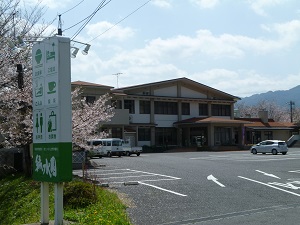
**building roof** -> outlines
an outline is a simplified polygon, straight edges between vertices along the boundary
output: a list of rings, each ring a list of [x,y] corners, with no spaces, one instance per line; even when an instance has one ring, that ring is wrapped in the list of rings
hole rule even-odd
[[[181,77],[183,78],[178,78],[174,79],[161,81],[157,82],[143,84],[131,86],[120,88],[113,89],[113,91],[126,91],[135,89],[140,88],[145,88],[151,86],[155,86],[163,84],[166,84],[174,82],[181,82],[192,85],[197,86],[202,89],[211,91],[212,92],[227,96],[228,97],[236,100],[240,100],[240,98],[224,92],[213,88],[197,82],[192,80],[185,77]]]
[[[212,117],[193,117],[188,119],[179,121],[174,123],[175,124],[179,125],[190,124],[199,124],[204,123],[202,124],[213,123],[232,124],[245,124],[252,123],[248,121],[236,120],[224,118]]]
[[[96,87],[100,87],[110,89],[114,88],[115,87],[99,84],[93,83],[82,81],[75,81],[70,83],[72,84],[70,85],[79,86],[83,86]]]
[[[269,120],[265,123],[259,118],[236,118],[236,120],[247,121],[252,123],[246,124],[245,123],[245,127],[255,129],[262,129],[267,130],[265,129],[272,130],[290,130],[297,126],[293,123],[287,122],[277,122],[272,119],[267,119]]]

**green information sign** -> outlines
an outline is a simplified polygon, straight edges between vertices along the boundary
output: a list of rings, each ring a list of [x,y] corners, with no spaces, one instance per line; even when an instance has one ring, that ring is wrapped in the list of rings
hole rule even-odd
[[[71,91],[70,40],[69,38],[54,36],[34,45],[32,50],[33,60],[33,151],[33,178],[38,181],[53,182],[63,182],[72,180],[72,140]]]
[[[72,174],[72,162],[72,157],[69,156],[72,155],[72,143],[38,143],[34,145],[34,155],[33,153],[35,167],[34,168],[33,178],[36,180],[41,181],[55,182],[68,181],[71,179],[70,174]]]

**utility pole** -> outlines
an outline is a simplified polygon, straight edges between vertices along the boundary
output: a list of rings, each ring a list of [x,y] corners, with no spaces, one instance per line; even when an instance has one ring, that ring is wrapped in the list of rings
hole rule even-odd
[[[295,102],[294,101],[291,101],[287,103],[290,105],[290,120],[292,124],[293,121],[293,106],[295,106]]]

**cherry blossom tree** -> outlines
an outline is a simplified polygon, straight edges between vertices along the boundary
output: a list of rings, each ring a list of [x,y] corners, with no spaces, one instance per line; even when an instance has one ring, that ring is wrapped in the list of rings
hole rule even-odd
[[[289,109],[278,105],[274,102],[265,101],[261,101],[257,103],[257,105],[250,106],[245,104],[246,103],[237,103],[235,106],[238,111],[239,111],[240,117],[254,117],[252,118],[258,117],[258,112],[262,110],[264,110],[268,111],[268,116],[276,121],[281,122],[289,122],[290,120],[290,114]],[[300,118],[298,114],[300,110],[294,110],[293,117],[294,118]]]
[[[32,71],[31,54],[33,42],[28,42],[25,46],[22,40],[37,40],[37,38],[42,37],[44,32],[48,24],[37,24],[41,19],[44,11],[38,5],[30,10],[32,12],[22,11],[19,0],[1,0],[0,5],[0,134],[4,137],[4,141],[0,143],[1,147],[23,147],[28,159],[26,163],[30,164],[29,149],[29,144],[32,143],[33,124],[32,117]],[[110,98],[108,94],[102,96],[92,104],[86,103],[84,98],[80,97],[81,92],[78,87],[72,94],[73,106],[72,110],[73,130],[73,143],[81,147],[85,147],[86,140],[95,137],[101,137],[106,134],[98,132],[100,124],[109,120],[114,115],[111,106],[106,103]]]
[[[40,35],[45,30],[46,26],[39,26],[39,29],[33,29],[35,24],[41,19],[43,9],[38,6],[32,8],[30,12],[22,9],[19,0],[2,0],[0,3],[0,85],[0,133],[5,136],[5,141],[2,145],[11,147],[12,146],[26,146],[32,139],[31,103],[32,105],[31,90],[31,51],[30,44],[27,46],[23,46],[24,44],[22,40],[29,37],[36,37],[36,35]],[[19,75],[16,71],[18,66],[19,70]]]
[[[114,116],[113,107],[107,104],[111,98],[109,94],[101,95],[96,101],[92,103],[88,103],[85,98],[81,97],[83,90],[79,85],[72,93],[72,121],[73,143],[82,148],[87,148],[86,141],[89,139],[96,139],[106,137],[108,133],[100,132],[101,123],[110,121],[110,119]]]

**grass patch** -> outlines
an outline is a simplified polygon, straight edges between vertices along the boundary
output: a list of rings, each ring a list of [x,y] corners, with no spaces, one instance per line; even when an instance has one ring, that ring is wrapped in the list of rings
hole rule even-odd
[[[87,182],[83,182],[80,180],[74,180],[74,181],[66,183],[64,187],[64,219],[79,225],[99,225],[131,225],[130,221],[126,213],[126,206],[121,202],[116,194]],[[16,175],[12,176],[9,176],[0,180],[0,220],[2,225],[17,225],[29,223],[36,223],[40,221],[40,183],[27,178],[21,175]],[[54,220],[54,186],[51,182],[49,186],[50,191],[49,202],[50,206],[49,211],[50,220]]]

